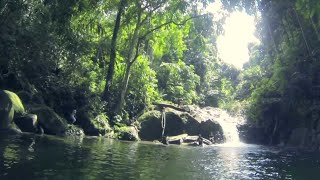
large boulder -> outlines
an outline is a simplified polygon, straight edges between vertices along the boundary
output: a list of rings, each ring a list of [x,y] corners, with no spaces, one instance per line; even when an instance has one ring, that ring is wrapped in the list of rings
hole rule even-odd
[[[222,110],[217,108],[209,107],[202,108],[202,109],[197,106],[193,105],[189,105],[185,107],[185,108],[189,109],[189,113],[185,113],[181,115],[187,119],[185,126],[185,132],[189,134],[190,135],[197,135],[201,134],[201,136],[208,139],[213,137],[214,138],[216,143],[221,143],[224,141],[222,128],[218,121],[214,120],[217,118],[222,114]]]
[[[57,135],[64,135],[68,127],[66,120],[62,118],[57,114],[50,108],[44,105],[40,105],[35,107],[31,110],[34,115],[35,113],[38,117],[39,124],[41,125],[44,131],[44,133],[48,134]]]
[[[2,130],[14,127],[13,119],[22,115],[25,113],[25,110],[23,105],[20,99],[15,93],[5,90],[0,90],[0,129],[2,129]]]
[[[199,135],[200,133],[200,129],[201,131],[200,126],[201,122],[200,122],[195,118],[188,113],[182,113],[181,116],[181,118],[185,119],[185,125],[184,130],[185,128],[185,133],[187,133],[189,135]]]
[[[164,136],[175,136],[181,134],[186,133],[190,135],[197,135],[201,134],[202,137],[209,138],[213,136],[222,137],[222,129],[219,123],[214,120],[212,114],[195,106],[187,106],[190,112],[183,112],[171,109],[172,108],[165,108],[165,114],[166,120],[165,127]],[[139,135],[141,139],[146,140],[158,140],[162,138],[162,112],[157,110],[153,110],[145,113],[137,119],[140,124],[140,130]],[[219,138],[214,138],[218,140]]]
[[[139,135],[142,140],[149,140],[149,141],[161,139],[162,130],[161,121],[161,112],[156,110],[152,110],[145,113],[137,119],[140,124],[140,128]]]
[[[214,142],[217,143],[221,143],[225,142],[225,139],[223,135],[223,131],[221,125],[217,122],[212,119],[207,119],[206,121],[202,121],[200,125],[200,130],[199,135],[200,133],[202,137],[209,139],[211,138],[211,135],[214,139]]]

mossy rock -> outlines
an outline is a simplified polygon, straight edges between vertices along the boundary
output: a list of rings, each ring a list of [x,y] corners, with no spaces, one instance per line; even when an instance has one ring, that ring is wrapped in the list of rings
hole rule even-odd
[[[142,116],[138,118],[138,122],[140,123],[140,130],[139,134],[142,140],[157,140],[161,139],[162,133],[162,119],[161,112],[156,110],[155,110],[144,113]],[[165,116],[166,119],[164,135],[167,136],[174,136],[185,133],[185,124],[187,123],[187,119],[181,116],[182,113],[178,111],[171,109],[166,109]]]
[[[38,120],[40,124],[43,128],[44,129],[44,133],[48,134],[57,135],[63,135],[66,131],[68,127],[67,124],[66,120],[62,118],[57,114],[50,108],[44,105],[39,105],[38,107],[34,107],[32,110],[32,113],[37,115],[38,116]]]
[[[112,133],[112,129],[109,124],[108,121],[109,123],[108,117],[106,115],[102,114],[101,114],[97,116],[93,119],[91,121],[95,130],[96,128],[97,130],[99,133],[99,134],[103,136],[107,134]]]
[[[161,121],[161,112],[156,110],[152,110],[154,111],[148,111],[138,118],[138,122],[140,123],[140,128],[139,135],[142,140],[149,140],[149,141],[161,139],[162,130]]]
[[[20,99],[15,93],[5,90],[0,90],[0,129],[5,129],[13,127],[13,121],[14,117],[17,117],[22,115],[26,112],[25,111],[24,107]]]
[[[77,120],[76,124],[77,124],[83,129],[85,134],[87,135],[94,136],[108,136],[108,135],[113,133],[113,131],[109,124],[109,122],[108,117],[104,114],[102,114],[95,116],[89,111],[88,111],[85,109],[80,109],[77,113]]]
[[[17,94],[14,93],[6,90],[2,91],[7,94],[7,95],[11,101],[13,105],[14,111],[16,115],[23,115],[25,112],[25,110],[21,100],[20,99]]]
[[[119,127],[115,126],[115,132],[117,136],[117,138],[121,140],[134,141],[139,141],[140,139],[138,133],[138,129],[136,127],[132,126],[123,126]]]

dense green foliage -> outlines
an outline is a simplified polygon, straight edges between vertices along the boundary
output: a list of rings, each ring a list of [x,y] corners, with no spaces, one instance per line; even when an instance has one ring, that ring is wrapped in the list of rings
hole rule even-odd
[[[291,1],[287,0],[285,1],[261,1],[257,6],[261,14],[260,28],[259,33],[261,44],[258,46],[250,46],[251,60],[245,66],[239,77],[240,82],[236,88],[236,92],[234,98],[240,101],[247,107],[246,110],[247,115],[250,120],[265,128],[265,130],[270,136],[270,143],[277,143],[288,138],[292,129],[300,127],[307,128],[313,131],[317,131],[319,119],[319,98],[320,94],[319,87],[320,83],[319,78],[319,49],[320,3],[315,0],[299,0]]]
[[[264,127],[271,136],[271,142],[278,137],[287,136],[290,129],[297,127],[307,127],[311,129],[319,122],[320,84],[319,64],[320,22],[320,3],[316,0],[253,1],[245,0],[222,0],[224,7],[229,10],[244,9],[250,14],[255,15],[259,21],[257,33],[262,44],[249,46],[251,58],[242,71],[220,62],[217,57],[216,38],[221,32],[222,21],[212,21],[212,14],[205,14],[201,6],[205,6],[212,1],[206,0],[131,0],[92,1],[84,0],[46,0],[42,1],[30,0],[5,1],[0,1],[0,88],[19,92],[27,103],[26,110],[34,103],[43,104],[52,108],[60,115],[66,116],[74,109],[80,109],[84,112],[89,111],[92,117],[107,114],[111,122],[130,123],[155,101],[166,101],[176,104],[196,104],[204,106],[218,106],[231,109],[241,105],[245,108],[245,112],[251,121]]]
[[[211,19],[211,15],[202,12],[201,6],[210,3],[206,0],[198,1],[162,0],[152,1],[147,0],[143,1],[89,1],[85,0],[63,1],[40,1],[30,0],[28,1],[1,1],[0,6],[1,11],[0,34],[0,88],[20,92],[27,106],[27,110],[35,104],[44,104],[52,108],[59,114],[68,117],[72,109],[78,109],[82,112],[88,111],[91,118],[101,114],[108,114],[111,121],[126,123],[135,118],[147,107],[156,101],[163,100],[178,104],[187,104],[218,105],[218,91],[220,87],[219,74],[219,66],[215,45],[215,38],[218,34],[215,29],[221,24],[214,24]]]

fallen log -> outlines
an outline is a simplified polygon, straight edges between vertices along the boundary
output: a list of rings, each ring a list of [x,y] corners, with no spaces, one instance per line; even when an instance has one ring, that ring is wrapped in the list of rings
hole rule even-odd
[[[173,136],[167,136],[167,139],[170,141],[181,139],[183,139],[189,136],[187,135],[189,134],[179,134],[181,135]]]
[[[202,138],[203,144],[210,145],[213,143],[209,140],[205,138]]]
[[[162,103],[154,102],[151,104],[159,106],[160,108],[164,108],[168,107],[179,111],[185,112],[189,112],[189,111],[183,108],[182,108],[169,104]]]
[[[181,139],[175,139],[173,140],[167,140],[167,143],[170,144],[178,144],[178,145],[182,144],[183,140]]]
[[[198,140],[198,136],[188,136],[183,139],[183,140],[185,143],[189,143],[196,142]]]
[[[163,144],[181,144],[198,145],[199,147],[199,136],[188,136],[188,134],[182,134],[180,135],[174,136],[170,136],[164,137],[163,141],[162,139]],[[209,140],[205,138],[201,137],[202,143],[202,144],[207,145],[212,145],[212,142]]]

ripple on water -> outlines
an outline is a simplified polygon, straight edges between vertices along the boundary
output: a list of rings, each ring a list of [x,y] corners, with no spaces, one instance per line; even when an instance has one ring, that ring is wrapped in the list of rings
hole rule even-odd
[[[122,142],[100,138],[99,139],[67,140],[56,138],[49,138],[45,137],[28,137],[8,139],[0,138],[0,149],[3,157],[0,161],[0,179],[32,179],[41,177],[51,179],[153,179],[303,179],[303,177],[311,177],[307,179],[319,176],[320,159],[318,155],[304,152],[294,151],[289,151],[261,146],[253,145],[242,145],[237,147],[229,146],[210,146],[203,148],[194,147],[168,146],[163,146],[145,143],[134,143]],[[34,138],[33,150],[28,149],[33,140]]]

